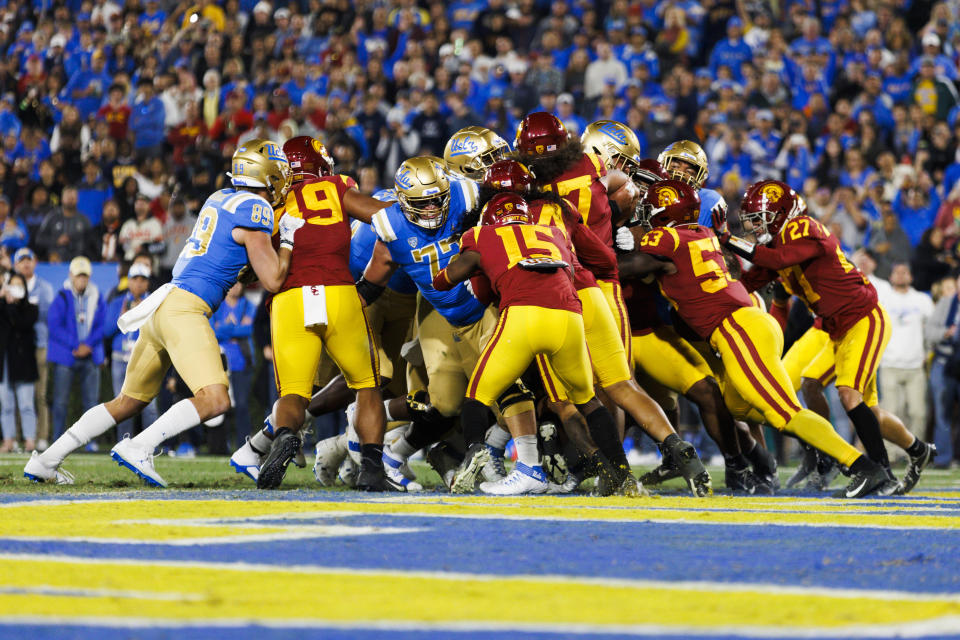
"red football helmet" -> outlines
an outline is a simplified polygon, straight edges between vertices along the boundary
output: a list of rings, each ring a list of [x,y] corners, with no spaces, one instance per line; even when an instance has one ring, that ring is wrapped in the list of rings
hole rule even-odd
[[[332,175],[334,171],[334,161],[320,141],[310,136],[297,136],[284,143],[283,150],[289,161],[292,173],[292,178],[294,182],[308,178]]]
[[[487,188],[502,192],[511,192],[521,194],[525,194],[530,192],[535,181],[532,173],[525,165],[515,160],[508,159],[496,162],[487,169],[483,178],[483,185]]]
[[[526,201],[519,195],[508,192],[496,194],[484,207],[481,216],[481,221],[483,225],[502,224],[528,224],[532,222]]]
[[[694,224],[698,222],[700,211],[700,197],[696,190],[686,182],[671,179],[656,182],[650,185],[640,202],[641,210],[645,212],[646,222],[653,227],[673,227]]]
[[[561,151],[567,143],[569,135],[563,123],[552,114],[544,112],[536,112],[528,115],[523,119],[518,127],[514,147],[521,157],[549,157]]]
[[[635,169],[630,174],[641,193],[645,193],[650,184],[659,181],[670,179],[670,175],[663,169],[661,164],[656,159],[642,159],[637,164]]]
[[[744,222],[750,221],[758,244],[769,244],[788,220],[801,214],[801,210],[805,208],[805,204],[794,190],[785,183],[774,180],[766,180],[755,183],[747,189],[740,207],[740,219]]]

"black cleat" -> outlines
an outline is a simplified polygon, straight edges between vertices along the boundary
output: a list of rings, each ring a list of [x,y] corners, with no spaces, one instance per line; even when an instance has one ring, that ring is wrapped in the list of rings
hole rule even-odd
[[[901,484],[893,474],[889,466],[883,468],[888,479],[881,485],[877,491],[877,495],[888,496],[896,494]]]
[[[774,489],[760,478],[748,467],[738,469],[728,466],[725,468],[725,483],[728,489],[735,492],[742,492],[751,495],[774,495]]]
[[[896,492],[897,495],[904,495],[910,492],[917,484],[924,469],[936,456],[937,450],[934,444],[930,443],[924,443],[924,449],[922,453],[915,457],[910,455],[910,461],[907,469]]]
[[[600,451],[596,451],[589,459],[587,463],[587,469],[589,476],[597,476],[595,495],[606,496],[614,495],[620,488],[625,478],[625,474],[614,466]]]
[[[794,474],[788,480],[786,484],[787,488],[792,488],[798,485],[805,480],[813,473],[817,470],[818,458],[816,449],[802,442],[804,453],[800,465]]]
[[[372,465],[362,464],[357,481],[356,489],[360,491],[371,492],[406,492],[406,488],[401,484],[389,478],[385,473],[381,464],[379,467]]]
[[[286,428],[282,428],[277,431],[270,450],[261,466],[257,484],[258,489],[277,489],[283,481],[287,467],[295,458],[298,452],[302,452],[302,443],[299,437]]]
[[[704,497],[712,494],[712,483],[710,477],[692,444],[677,438],[673,441],[671,436],[672,443],[664,445],[670,449],[664,455],[665,460],[668,453],[670,459],[676,464],[680,475],[685,479],[692,493],[697,497]]]
[[[872,466],[870,469],[852,474],[851,479],[847,487],[834,493],[832,497],[839,498],[859,498],[864,497],[878,490],[885,485],[889,480],[888,472],[881,466],[871,462]]]
[[[445,487],[449,490],[453,476],[462,461],[462,457],[450,444],[445,441],[441,441],[427,451],[426,458],[427,462],[440,477]]]

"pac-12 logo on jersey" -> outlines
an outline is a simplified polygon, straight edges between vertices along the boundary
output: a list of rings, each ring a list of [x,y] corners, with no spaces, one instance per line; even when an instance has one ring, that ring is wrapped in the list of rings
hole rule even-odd
[[[607,122],[600,126],[598,130],[605,135],[612,138],[620,144],[623,145],[627,144],[626,134],[611,122]]]
[[[476,153],[478,149],[476,142],[467,136],[458,136],[452,139],[450,156],[457,156]]]

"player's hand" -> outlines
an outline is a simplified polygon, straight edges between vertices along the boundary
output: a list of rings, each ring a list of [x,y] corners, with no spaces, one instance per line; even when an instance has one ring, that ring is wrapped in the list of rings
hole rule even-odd
[[[304,219],[295,217],[285,213],[279,220],[278,227],[281,245],[285,245],[291,249],[294,245],[294,238],[296,231],[300,229],[304,224]]]
[[[476,294],[474,291],[472,284],[471,279],[467,279],[464,283],[466,288],[471,295],[475,298],[477,298]]]
[[[615,237],[615,244],[617,249],[624,252],[629,252],[634,250],[635,246],[634,236],[627,227],[619,227],[616,232]]]
[[[663,274],[670,275],[674,274],[678,272],[676,265],[671,261],[665,261],[661,271]]]
[[[726,209],[718,206],[711,211],[711,219],[714,230],[718,239],[721,244],[728,244],[731,235],[728,226],[726,216]]]
[[[258,280],[257,276],[251,265],[247,264],[238,272],[238,282],[244,285],[250,285]]]

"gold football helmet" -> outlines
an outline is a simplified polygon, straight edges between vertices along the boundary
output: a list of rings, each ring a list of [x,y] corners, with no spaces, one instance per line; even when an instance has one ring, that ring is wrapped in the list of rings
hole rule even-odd
[[[450,187],[449,180],[441,164],[428,157],[415,157],[402,162],[395,175],[395,187],[400,208],[410,222],[422,228],[432,230],[442,227],[449,211],[450,195]]]
[[[448,170],[473,180],[482,180],[485,171],[495,162],[506,158],[510,150],[508,143],[496,133],[486,127],[478,126],[468,126],[455,133],[447,143],[444,152],[444,162]]]
[[[641,160],[639,140],[633,130],[625,124],[610,120],[599,120],[587,126],[581,137],[582,146],[586,151],[596,153],[608,169],[619,169],[631,176],[638,167]]]
[[[282,203],[291,185],[292,177],[290,164],[280,145],[272,141],[261,139],[252,139],[238,146],[232,157],[231,172],[227,174],[234,186],[261,188],[267,189],[272,207],[277,207]]]
[[[659,154],[658,160],[664,169],[672,178],[686,182],[697,189],[702,188],[709,174],[707,157],[701,146],[691,140],[681,140],[671,144]],[[691,166],[694,171],[694,175],[675,165],[677,161],[686,163]]]

